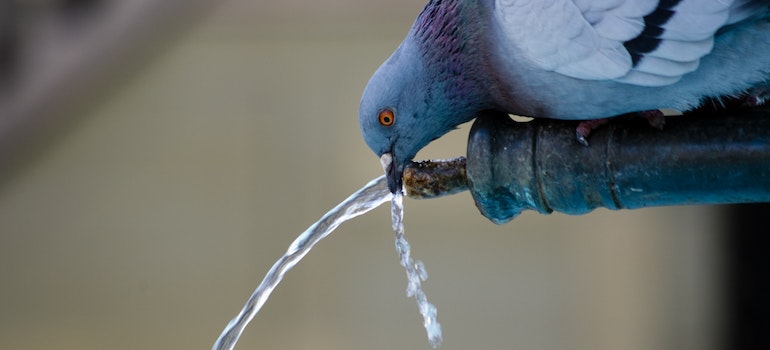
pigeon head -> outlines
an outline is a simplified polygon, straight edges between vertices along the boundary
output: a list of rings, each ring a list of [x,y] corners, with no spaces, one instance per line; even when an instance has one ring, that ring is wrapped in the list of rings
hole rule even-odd
[[[431,73],[421,62],[409,44],[405,42],[396,51],[374,74],[364,90],[359,110],[359,123],[364,140],[374,153],[378,156],[387,175],[389,188],[392,193],[401,191],[403,170],[407,162],[411,161],[418,151],[430,142],[454,128],[452,115],[459,112],[451,109],[440,85],[436,83]]]
[[[388,177],[389,190],[394,193],[401,191],[403,167],[426,145],[461,124],[472,119],[479,110],[490,107],[487,90],[493,85],[486,81],[482,81],[487,74],[483,70],[486,65],[478,50],[468,50],[480,42],[478,21],[467,20],[458,1],[430,1],[418,17],[407,36],[398,48],[379,68],[371,78],[363,93],[359,111],[359,123],[364,140],[380,159]]]

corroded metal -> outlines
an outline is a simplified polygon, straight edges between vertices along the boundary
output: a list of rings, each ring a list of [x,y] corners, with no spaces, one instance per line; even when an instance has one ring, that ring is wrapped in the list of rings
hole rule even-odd
[[[770,118],[766,110],[742,110],[723,114],[703,114],[668,117],[664,131],[652,128],[643,119],[615,120],[591,133],[589,148],[579,145],[574,136],[575,121],[537,120],[527,123],[516,123],[503,114],[489,113],[477,118],[469,137],[467,170],[471,192],[481,213],[497,224],[507,222],[525,210],[534,210],[542,213],[559,212],[577,215],[602,207],[615,210],[674,205],[770,202]]]
[[[770,202],[770,112],[766,110],[742,110],[702,113],[668,117],[664,130],[653,129],[642,119],[615,120],[593,132],[588,147],[580,145],[575,138],[576,122],[538,119],[528,122],[515,122],[504,113],[486,112],[478,117],[469,135],[467,163],[430,161],[410,165],[405,176],[405,186],[410,197],[431,198],[462,191],[468,186],[481,213],[495,223],[505,223],[527,209],[546,214],[554,211],[577,215],[586,213],[600,207],[616,210],[657,206]]]
[[[459,157],[448,160],[428,160],[417,162],[411,162],[405,167],[404,174],[404,186],[409,197],[419,199],[428,199],[452,194],[464,191],[468,189],[465,167],[466,157]]]

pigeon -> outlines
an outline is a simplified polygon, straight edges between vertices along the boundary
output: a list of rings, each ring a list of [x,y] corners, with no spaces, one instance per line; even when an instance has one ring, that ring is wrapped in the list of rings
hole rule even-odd
[[[588,121],[631,113],[668,108],[684,112],[697,107],[706,101],[749,94],[761,104],[770,94],[770,0],[430,0],[420,13],[403,41],[394,52],[375,72],[364,89],[359,109],[359,123],[364,140],[379,158],[387,175],[389,190],[394,193],[401,191],[403,168],[427,144],[486,110],[494,110],[528,117]]]

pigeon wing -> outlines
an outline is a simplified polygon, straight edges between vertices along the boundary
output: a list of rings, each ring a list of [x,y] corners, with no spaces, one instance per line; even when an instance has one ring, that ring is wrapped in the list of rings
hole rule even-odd
[[[515,60],[523,60],[535,68],[554,72],[574,78],[588,80],[610,80],[641,86],[661,86],[675,83],[684,75],[697,69],[700,59],[712,51],[715,35],[722,26],[738,22],[751,16],[757,4],[767,2],[751,0],[518,0],[495,0],[493,15],[499,34],[499,45],[506,45]]]

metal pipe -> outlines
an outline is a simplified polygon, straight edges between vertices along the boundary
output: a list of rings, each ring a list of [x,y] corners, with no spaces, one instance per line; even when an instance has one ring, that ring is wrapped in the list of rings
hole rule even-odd
[[[466,161],[465,157],[459,157],[447,160],[428,160],[408,163],[404,171],[404,186],[406,194],[411,198],[418,199],[425,199],[434,198],[461,192],[468,190],[467,176],[466,171]]]
[[[770,202],[770,117],[767,110],[743,110],[722,115],[707,113],[668,117],[663,131],[651,128],[644,119],[615,120],[593,132],[588,147],[580,145],[575,138],[576,122],[538,119],[528,122],[516,122],[500,112],[485,112],[476,119],[469,136],[466,169],[468,186],[481,213],[492,221],[499,224],[509,221],[525,210],[533,210],[546,214],[555,211],[579,216],[601,206],[612,210],[675,205]],[[407,187],[413,184],[405,177]]]

